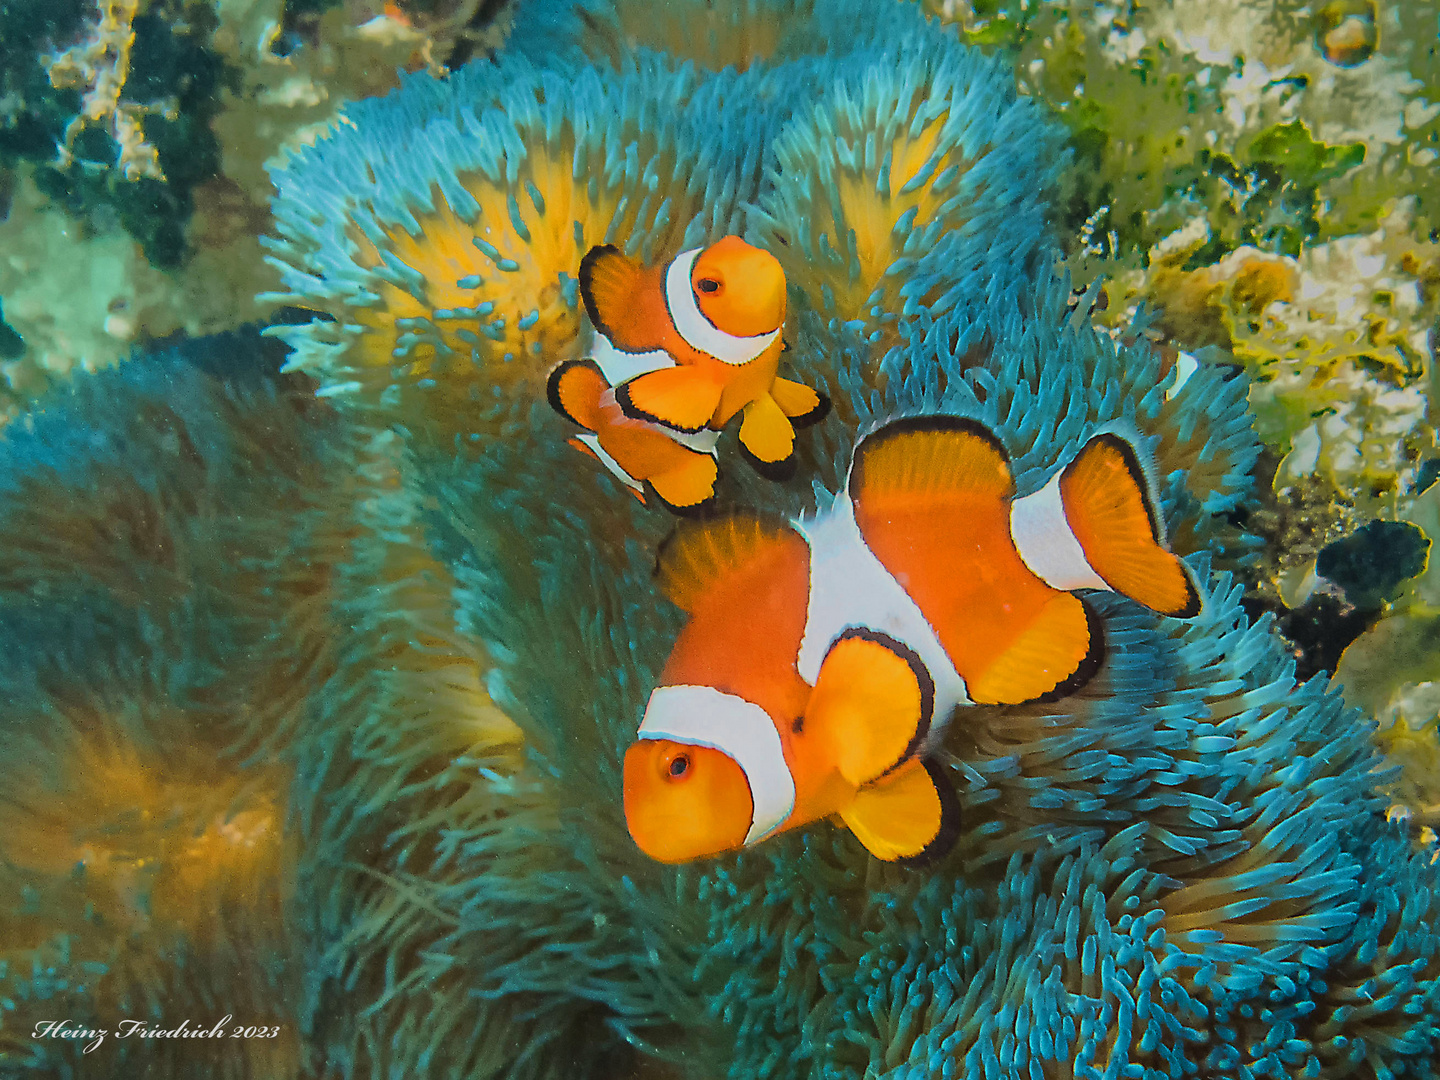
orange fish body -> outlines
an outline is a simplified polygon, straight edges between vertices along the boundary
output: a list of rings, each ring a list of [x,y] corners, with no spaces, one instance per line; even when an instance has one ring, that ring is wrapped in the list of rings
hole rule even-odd
[[[666,506],[679,513],[699,509],[712,498],[719,471],[714,448],[719,432],[703,431],[690,435],[662,430],[658,425],[626,416],[616,401],[614,392],[593,360],[562,363],[549,378],[548,394],[552,408],[587,430],[570,442],[596,458],[644,503],[647,490]]]
[[[771,478],[782,478],[793,463],[794,425],[816,422],[828,410],[828,402],[812,388],[778,377],[786,299],[784,274],[774,256],[731,235],[706,248],[683,252],[666,265],[644,269],[610,245],[592,248],[580,265],[580,291],[597,336],[589,359],[561,364],[550,377],[551,405],[589,430],[592,439],[580,438],[628,486],[640,493],[648,481],[665,504],[678,512],[695,508],[713,496],[715,476],[704,479],[707,468],[687,458],[687,453],[711,456],[718,431],[743,411],[740,443],[750,463]],[[680,451],[666,454],[638,436],[639,426],[681,445]],[[588,364],[601,379],[577,378],[568,390],[561,386],[581,364]],[[653,483],[657,474],[671,482]]]
[[[633,839],[651,857],[673,863],[756,843],[777,833],[837,814],[876,857],[917,861],[943,851],[956,831],[959,804],[930,755],[955,709],[971,704],[1012,704],[1065,692],[1090,677],[1104,652],[1100,625],[1073,589],[1116,590],[1163,613],[1188,618],[1199,611],[1199,594],[1180,560],[1165,549],[1146,481],[1133,446],[1116,435],[1099,435],[1037,492],[1016,500],[1005,451],[992,434],[969,420],[934,417],[893,423],[868,437],[857,449],[847,488],[828,511],[791,524],[730,516],[681,533],[662,551],[661,572],[670,597],[689,614],[624,763],[625,809]]]

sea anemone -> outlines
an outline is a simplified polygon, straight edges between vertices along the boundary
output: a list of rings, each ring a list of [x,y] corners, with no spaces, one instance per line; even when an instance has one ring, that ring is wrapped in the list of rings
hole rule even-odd
[[[0,611],[28,646],[3,661],[15,741],[70,738],[60,767],[104,766],[117,805],[175,800],[203,840],[222,796],[236,809],[200,847],[224,849],[225,826],[273,808],[284,825],[264,859],[181,855],[157,839],[165,921],[137,939],[160,955],[164,927],[195,949],[219,939],[207,905],[229,903],[231,874],[280,904],[249,910],[267,944],[197,992],[226,1007],[265,985],[297,1048],[270,1076],[324,1062],[338,1076],[605,1077],[644,1067],[740,1077],[1433,1075],[1440,1011],[1434,867],[1386,811],[1381,764],[1357,715],[1315,681],[1301,684],[1267,623],[1250,623],[1230,575],[1212,570],[1257,456],[1242,374],[1168,364],[1133,326],[1113,336],[1096,329],[1054,262],[1045,190],[1055,133],[984,61],[901,2],[860,26],[854,4],[814,2],[711,11],[695,39],[681,44],[650,4],[521,7],[515,47],[444,82],[416,75],[389,98],[364,104],[277,174],[275,250],[290,301],[320,314],[272,331],[292,347],[286,375],[265,369],[251,340],[249,367],[158,356],[76,382],[78,399],[11,436],[1,527],[17,540]],[[876,863],[847,832],[822,822],[737,854],[678,869],[646,860],[625,833],[620,761],[682,620],[652,576],[670,518],[629,498],[569,447],[543,396],[544,373],[588,345],[573,276],[587,245],[607,240],[649,261],[730,231],[781,249],[792,284],[788,336],[795,375],[831,395],[834,413],[800,437],[797,478],[781,485],[733,469],[721,501],[796,516],[833,499],[859,437],[893,417],[946,413],[978,419],[998,434],[1025,494],[1097,431],[1122,430],[1150,454],[1172,540],[1203,584],[1205,610],[1193,621],[1167,620],[1114,595],[1094,598],[1109,650],[1090,683],[1051,703],[967,709],[953,721],[939,759],[964,808],[954,850],[922,870]],[[146,788],[131,773],[203,704],[206,796],[168,774]],[[167,970],[127,977],[173,1011],[190,986]],[[94,522],[150,522],[147,542],[116,548]],[[31,944],[21,954],[73,986],[88,973]],[[8,856],[26,878],[55,879],[59,869]],[[60,477],[57,509],[24,494]]]

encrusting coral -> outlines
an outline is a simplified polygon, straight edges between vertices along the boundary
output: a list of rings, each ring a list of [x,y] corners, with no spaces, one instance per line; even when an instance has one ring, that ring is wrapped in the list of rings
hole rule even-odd
[[[224,874],[248,873],[283,904],[281,918],[233,918],[291,961],[270,973],[264,946],[199,992],[167,968],[146,983],[170,1016],[183,1000],[224,1011],[264,984],[294,1056],[235,1064],[225,1076],[292,1076],[319,1065],[340,1076],[605,1077],[650,1070],[701,1077],[1432,1076],[1440,1029],[1440,947],[1434,856],[1394,820],[1366,725],[1316,679],[1302,684],[1266,621],[1250,624],[1231,576],[1211,571],[1258,454],[1241,373],[1166,357],[1137,330],[1111,335],[1092,325],[1093,289],[1074,303],[1046,211],[1054,129],[1002,74],[909,4],[756,1],[681,43],[649,3],[522,6],[510,48],[441,82],[422,74],[368,103],[277,173],[275,258],[288,300],[316,314],[271,331],[292,348],[284,375],[265,370],[255,342],[216,343],[235,363],[152,356],[91,377],[6,434],[4,609],[21,647],[1,663],[9,747],[33,740],[114,736],[81,755],[121,776],[185,709],[203,708],[211,797],[232,799],[228,818],[166,772],[204,856],[154,842],[156,903],[131,941],[221,949],[206,920],[159,887],[183,879],[194,904],[228,903]],[[1098,431],[1122,429],[1153,456],[1170,537],[1202,582],[1206,608],[1194,621],[1167,620],[1113,595],[1095,597],[1109,651],[1091,683],[1051,703],[967,710],[952,724],[941,760],[964,809],[951,853],[919,871],[874,862],[848,832],[823,823],[734,855],[676,869],[647,861],[625,833],[619,764],[681,619],[653,581],[654,552],[672,524],[571,449],[543,394],[546,372],[588,346],[573,274],[588,245],[609,241],[652,262],[735,231],[775,249],[791,278],[787,363],[836,408],[798,440],[798,477],[778,485],[736,468],[722,479],[723,501],[794,516],[829,502],[860,435],[894,416],[941,413],[980,419],[1006,444],[1023,495]],[[136,970],[98,955],[70,908],[52,907],[46,929],[92,949],[24,942],[12,954],[97,1010]],[[62,1073],[79,1049],[15,1041],[52,983],[30,979],[5,1025],[4,1065]],[[119,561],[96,518],[148,525]],[[61,479],[60,511],[11,492]],[[78,885],[49,862],[28,871],[58,890]],[[210,1075],[208,1061],[175,1051],[176,1075]],[[271,848],[203,861],[243,835]],[[48,811],[79,836],[84,820],[60,803]],[[255,832],[272,806],[284,828]]]

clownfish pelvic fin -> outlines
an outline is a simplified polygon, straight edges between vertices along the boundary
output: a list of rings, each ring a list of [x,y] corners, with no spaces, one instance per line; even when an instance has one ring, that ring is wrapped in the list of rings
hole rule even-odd
[[[771,388],[770,395],[795,428],[804,428],[823,420],[830,410],[831,404],[827,396],[805,384],[782,378],[776,377]]]
[[[790,478],[794,471],[793,455],[796,429],[817,423],[828,414],[830,403],[826,396],[801,383],[776,378],[769,393],[761,395],[745,407],[739,438],[742,452],[751,466],[768,479],[782,481]]]
[[[939,764],[932,760],[916,758],[905,762],[900,768],[858,791],[851,802],[840,810],[841,819],[868,851],[878,859],[914,866],[925,864],[945,854],[953,845],[959,831],[960,813],[958,798]]]
[[[748,462],[766,479],[781,481],[788,479],[794,469],[793,453],[795,437],[794,427],[771,395],[765,394],[746,406],[739,434],[739,442]]]
[[[665,509],[678,516],[691,516],[703,514],[713,505],[719,468],[713,455],[683,450],[672,466],[648,476],[644,482],[646,494],[654,497]]]

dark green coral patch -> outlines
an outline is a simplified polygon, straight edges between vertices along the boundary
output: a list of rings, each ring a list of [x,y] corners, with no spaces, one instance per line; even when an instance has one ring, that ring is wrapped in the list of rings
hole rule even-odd
[[[1332,145],[1315,140],[1306,124],[1298,120],[1287,124],[1275,125],[1259,133],[1250,144],[1250,158],[1255,163],[1272,165],[1281,170],[1291,182],[1303,185],[1313,185],[1338,176],[1363,163],[1366,155],[1364,142]]]
[[[1316,564],[1316,572],[1344,589],[1348,600],[1358,608],[1371,610],[1396,597],[1402,584],[1425,570],[1431,543],[1422,530],[1410,523],[1394,521],[1372,521],[1354,533],[1328,545],[1320,551]]]
[[[3,310],[0,310],[0,360],[16,359],[23,354],[25,347],[23,339],[3,318]]]
[[[1415,482],[1414,494],[1418,495],[1424,492],[1440,478],[1440,458],[1431,457],[1423,460],[1420,465]]]
[[[219,145],[208,124],[220,104],[216,95],[227,79],[225,64],[207,45],[215,17],[208,6],[195,3],[158,3],[134,20],[129,74],[119,101],[140,124],[145,140],[154,147],[164,179],[126,179],[119,168],[120,149],[103,119],[84,127],[69,146],[73,162],[60,164],[60,150],[66,143],[66,128],[83,107],[81,89],[52,87],[43,55],[81,43],[91,31],[89,4],[0,4],[0,100],[9,100],[9,114],[0,113],[0,164],[33,163],[39,188],[76,217],[114,215],[141,244],[149,261],[162,268],[178,265],[186,254],[185,230],[193,208],[192,188],[217,174],[220,162]]]
[[[1295,660],[1297,680],[1305,680],[1321,673],[1334,673],[1345,648],[1376,622],[1380,614],[1373,608],[1359,608],[1328,592],[1318,592],[1293,610],[1277,600],[1247,597],[1243,605],[1253,621],[1268,613],[1274,617],[1276,627],[1289,645]]]

